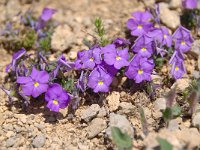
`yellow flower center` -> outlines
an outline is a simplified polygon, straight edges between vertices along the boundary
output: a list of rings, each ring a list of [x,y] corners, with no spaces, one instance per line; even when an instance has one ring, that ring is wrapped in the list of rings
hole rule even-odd
[[[138,29],[142,29],[142,25],[138,25],[137,27]]]
[[[120,56],[116,56],[116,60],[120,60],[122,58]]]
[[[144,51],[148,50],[145,48],[140,49],[143,51]]]
[[[36,81],[34,84],[34,87],[38,87],[39,85],[38,81],[37,83]]]
[[[139,75],[143,74],[143,70],[139,69],[138,72]]]
[[[98,84],[99,85],[103,85],[104,84],[103,81],[99,81]]]
[[[94,61],[94,58],[92,57],[88,60],[93,61]]]
[[[185,41],[181,41],[181,45],[185,45],[186,44]]]
[[[164,33],[164,39],[168,38],[167,37],[166,33],[165,35]]]
[[[175,68],[175,71],[178,71],[179,69],[179,67],[177,65]]]
[[[58,101],[57,100],[53,100],[53,104],[57,105],[58,103]]]

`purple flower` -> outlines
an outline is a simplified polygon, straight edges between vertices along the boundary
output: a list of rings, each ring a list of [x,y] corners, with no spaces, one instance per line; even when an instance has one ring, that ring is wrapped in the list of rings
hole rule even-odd
[[[175,50],[173,54],[170,59],[169,64],[175,64],[173,63],[184,61],[184,57],[183,53],[182,53],[179,51]]]
[[[107,73],[105,69],[100,66],[97,67],[93,70],[89,76],[88,81],[88,87],[92,88],[95,93],[100,92],[107,92],[109,91],[109,87],[112,82],[112,78],[110,74]]]
[[[151,79],[151,73],[154,67],[153,60],[149,60],[146,58],[140,57],[139,55],[135,55],[131,61],[130,64],[126,70],[125,75],[130,79],[134,79],[136,83],[139,83],[145,80],[150,81]]]
[[[182,3],[183,7],[188,9],[192,9],[197,8],[197,2],[199,1],[195,0],[183,0]]]
[[[125,47],[130,45],[131,44],[130,41],[123,38],[116,38],[113,42],[113,44],[117,47]]]
[[[156,47],[157,56],[159,53],[161,57],[165,57],[164,56],[167,52],[168,54],[167,50],[166,50],[162,48]]]
[[[151,40],[153,39],[146,37],[148,36],[142,35],[144,36],[141,36],[136,40],[134,46],[133,44],[132,50],[138,54],[139,55],[143,57],[147,57],[147,58],[151,57],[151,56],[153,52],[153,42]]]
[[[115,68],[114,65],[108,65],[107,62],[106,64],[104,60],[100,65],[104,68],[106,69],[107,73],[109,73],[112,77],[115,76],[118,71],[119,70]]]
[[[47,21],[51,19],[54,13],[56,13],[56,10],[54,9],[48,8],[44,8],[40,17],[41,17],[42,20],[46,22]]]
[[[50,20],[51,19],[53,15],[56,11],[55,9],[45,8],[44,8],[40,17],[39,18],[37,23],[36,24],[36,31],[38,31],[44,28],[46,24],[46,22]]]
[[[75,63],[73,62],[71,62],[67,61],[65,57],[63,56],[65,55],[61,55],[58,59],[56,68],[54,69],[53,74],[53,78],[57,78],[56,77],[60,68],[63,67],[62,70],[63,68],[63,72],[66,72],[71,70],[75,67]]]
[[[77,69],[81,69],[83,64],[82,59],[84,55],[87,50],[82,50],[84,51],[79,51],[77,55],[77,59],[75,61],[75,68]]]
[[[101,49],[99,48],[93,48],[95,49],[91,49],[86,51],[85,52],[82,58],[82,64],[83,62],[82,68],[86,68],[93,69],[96,65],[101,63]]]
[[[82,70],[81,73],[80,77],[77,82],[76,87],[82,91],[83,93],[86,89],[87,85],[87,76],[88,76],[86,72],[85,74]]]
[[[172,43],[172,37],[169,33],[169,29],[163,26],[160,28],[156,28],[152,31],[149,33],[147,34],[152,37],[157,41],[160,43],[161,43],[162,47],[164,45],[168,45],[166,46],[171,47]]]
[[[122,50],[117,50],[110,52],[104,53],[104,61],[109,65],[115,65],[113,66],[117,69],[120,69],[125,66],[128,66],[129,64],[128,60],[127,62],[129,56],[128,53],[128,49],[126,48]]]
[[[23,48],[17,52],[13,54],[12,61],[11,63],[6,66],[6,72],[8,72],[11,67],[13,72],[14,71],[16,70],[16,63],[19,59],[23,57],[26,52],[27,51]]]
[[[43,93],[47,91],[49,78],[49,74],[45,71],[38,71],[34,66],[32,70],[32,71],[30,75],[31,76],[25,77],[27,76],[22,76],[18,77],[16,82],[20,84],[22,86],[22,90],[25,95],[28,96],[33,96],[35,98],[42,94]]]
[[[132,14],[132,15],[134,18],[129,19],[127,22],[127,26],[131,31],[131,35],[136,36],[140,36],[148,32],[153,25],[153,24],[149,22],[148,22],[150,18],[151,20],[152,15],[149,12],[145,11],[147,12],[142,12],[138,11]]]
[[[59,84],[55,83],[54,84],[50,85],[46,93],[45,94],[45,99],[47,102],[47,107],[51,110],[57,112],[59,112],[60,107],[62,109],[66,108],[70,101],[70,98],[68,94]]]
[[[173,39],[175,39],[175,49],[177,49],[183,52],[187,52],[191,47],[192,42],[193,44],[193,39],[190,33],[190,31],[185,28],[181,26],[175,31],[175,33],[173,35]]]
[[[182,77],[185,72],[186,74],[186,71],[183,61],[177,61],[173,63],[171,71],[171,75],[176,79],[178,79]]]

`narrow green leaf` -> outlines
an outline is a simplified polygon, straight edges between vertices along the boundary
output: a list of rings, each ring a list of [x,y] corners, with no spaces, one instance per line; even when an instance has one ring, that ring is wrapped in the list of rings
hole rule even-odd
[[[171,144],[166,140],[159,137],[156,138],[156,139],[158,142],[161,150],[173,150],[173,145]]]
[[[118,149],[119,150],[131,150],[132,148],[132,140],[130,136],[126,133],[122,133],[120,129],[117,127],[111,127],[112,137],[115,144],[117,145]]]

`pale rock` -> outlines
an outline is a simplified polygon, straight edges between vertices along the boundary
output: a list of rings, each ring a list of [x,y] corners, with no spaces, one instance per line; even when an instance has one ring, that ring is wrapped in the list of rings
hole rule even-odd
[[[77,52],[75,51],[70,51],[69,56],[70,59],[75,60],[77,56]]]
[[[160,16],[161,20],[163,23],[164,24],[168,27],[172,29],[176,29],[180,24],[180,17],[177,11],[171,10],[168,8],[168,4],[162,3],[159,4],[160,8]]]
[[[179,124],[177,120],[175,119],[173,119],[169,121],[168,125],[168,129],[171,131],[178,130],[179,128]]]
[[[6,143],[6,147],[11,147],[15,144],[16,140],[16,137],[12,137],[8,139],[7,139]]]
[[[46,136],[42,134],[38,135],[37,135],[34,139],[32,143],[33,147],[38,148],[43,147],[46,141]]]
[[[97,116],[98,117],[105,117],[107,115],[107,111],[105,107],[101,107]]]
[[[81,119],[86,120],[84,121],[88,122],[97,115],[100,109],[100,106],[97,104],[92,104],[90,107],[82,111],[81,115]]]
[[[12,131],[8,131],[6,134],[6,137],[9,138],[16,135],[17,134]]]
[[[177,92],[180,93],[184,91],[184,90],[190,86],[190,79],[186,78],[179,78],[181,79],[177,79],[175,83],[172,85],[172,89],[176,87]]]
[[[111,112],[117,110],[119,106],[120,102],[120,93],[119,92],[115,92],[115,91],[110,94],[112,95],[109,95],[106,99],[108,102],[109,109]]]
[[[195,40],[192,45],[191,50],[188,52],[191,54],[196,58],[198,58],[200,55],[200,40]]]
[[[135,107],[131,104],[133,103],[126,102],[122,102],[119,104],[120,110],[121,112],[127,114],[135,110],[134,109]]]
[[[55,51],[60,51],[62,52],[71,47],[74,42],[75,44],[75,36],[70,27],[66,24],[65,25],[61,25],[56,28],[52,36],[51,45],[52,49]]]
[[[5,120],[2,113],[0,113],[0,127],[4,122]]]
[[[200,128],[200,113],[195,113],[192,118],[192,125],[196,127]]]
[[[133,127],[129,121],[126,117],[126,116],[113,113],[110,113],[109,124],[109,126],[106,130],[106,134],[111,138],[112,138],[111,135],[111,127],[116,127],[120,128],[123,133],[128,133],[126,134],[130,135],[133,139],[134,133]]]
[[[166,99],[164,98],[157,98],[155,102],[154,100],[154,104],[153,104],[155,109],[158,110],[162,110],[166,109]]]
[[[106,129],[107,125],[105,120],[101,118],[96,118],[92,120],[90,125],[88,126],[86,130],[87,130],[88,136],[88,138],[92,138],[99,134],[99,133],[105,129]]]
[[[6,17],[10,19],[12,19],[17,16],[21,9],[21,6],[19,0],[9,0],[6,6]]]
[[[170,8],[175,9],[182,7],[182,1],[180,0],[171,0],[171,1],[169,5]]]

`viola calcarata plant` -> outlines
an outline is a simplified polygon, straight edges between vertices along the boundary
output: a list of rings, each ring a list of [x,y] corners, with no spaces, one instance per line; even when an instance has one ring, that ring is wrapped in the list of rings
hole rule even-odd
[[[22,98],[24,102],[28,105],[31,99],[35,99],[39,98],[46,101],[46,107],[53,111],[57,112],[61,109],[66,108],[70,103],[72,99],[78,99],[81,95],[81,93],[87,93],[89,89],[96,93],[107,93],[112,90],[111,85],[115,78],[126,76],[129,80],[133,80],[136,84],[151,83],[152,79],[152,74],[158,74],[160,73],[155,71],[158,66],[158,60],[165,60],[165,65],[170,65],[171,69],[169,76],[175,80],[183,77],[186,72],[185,65],[184,66],[185,53],[189,51],[193,42],[193,39],[189,30],[183,26],[180,25],[172,35],[171,31],[166,26],[162,25],[159,17],[160,15],[160,11],[158,5],[156,8],[150,11],[149,10],[133,12],[131,18],[127,20],[126,25],[133,40],[117,37],[113,39],[107,39],[105,35],[105,30],[101,19],[96,19],[94,24],[96,28],[95,31],[98,35],[93,43],[89,43],[88,49],[79,51],[76,60],[73,62],[68,61],[62,54],[56,61],[49,61],[46,51],[50,49],[46,43],[51,37],[53,27],[48,22],[56,11],[53,9],[45,8],[38,19],[33,19],[30,12],[21,18],[22,23],[26,26],[31,29],[36,37],[35,44],[37,52],[29,53],[25,50],[26,46],[19,51],[14,54],[11,63],[7,66],[6,71],[13,77],[13,87],[10,91],[2,87],[1,87],[7,94],[11,100],[13,96],[17,95]],[[9,25],[9,29],[4,31],[4,36],[12,36],[11,32],[7,32],[9,30],[13,31]],[[14,34],[15,38],[19,36],[19,34]]]

